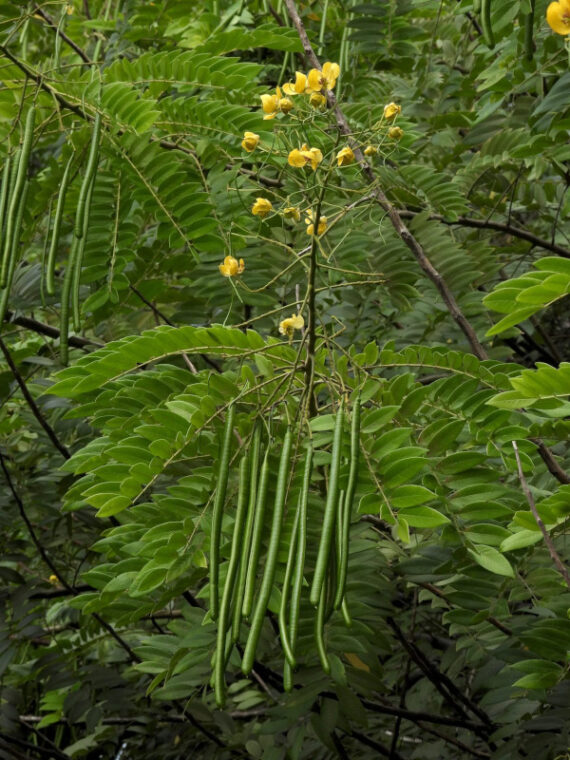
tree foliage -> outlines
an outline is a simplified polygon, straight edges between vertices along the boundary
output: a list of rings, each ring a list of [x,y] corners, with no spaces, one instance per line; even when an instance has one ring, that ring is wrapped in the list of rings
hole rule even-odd
[[[0,758],[254,757],[270,760],[334,757],[556,759],[568,753],[570,556],[567,534],[570,505],[568,294],[570,290],[568,38],[548,28],[545,2],[394,0],[382,3],[200,0],[191,6],[170,0],[88,0],[0,4],[0,233],[0,440],[1,488]]]

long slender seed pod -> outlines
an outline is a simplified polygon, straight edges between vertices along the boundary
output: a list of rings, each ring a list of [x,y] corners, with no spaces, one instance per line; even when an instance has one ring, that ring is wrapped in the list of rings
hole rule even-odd
[[[530,13],[525,15],[524,27],[525,29],[525,52],[527,60],[532,61],[534,54],[533,34],[534,30],[535,0],[530,1],[531,8]]]
[[[95,174],[98,158],[99,139],[101,124],[101,113],[97,112],[94,119],[93,128],[86,168],[79,194],[79,196],[75,219],[75,225],[74,229],[76,237],[80,239],[83,235],[85,226],[85,217],[88,212],[88,208],[86,211],[86,204],[89,190],[92,184]]]
[[[55,271],[55,261],[58,247],[66,193],[73,159],[72,153],[66,165],[61,181],[59,193],[57,202],[50,245],[48,253],[46,269],[46,290],[49,295],[53,295],[55,291],[54,273]]]
[[[341,606],[341,612],[345,623],[347,627],[351,627],[353,622],[347,605],[346,597],[344,597]]]
[[[16,180],[18,172],[18,168],[20,159],[21,149],[17,148],[14,155],[8,183],[7,184],[7,193],[5,213],[5,221],[2,239],[2,246],[0,250],[0,287],[4,287],[5,283],[1,278],[1,271],[6,267],[6,272],[8,271],[10,264],[9,258],[11,254],[11,241],[8,241],[7,234],[13,235],[13,224],[9,225],[9,211],[16,184]],[[6,260],[6,265],[4,263]]]
[[[313,606],[319,604],[320,594],[327,568],[331,549],[332,538],[338,501],[338,486],[343,426],[344,404],[342,399],[336,417],[333,441],[331,463],[327,498],[314,576],[310,593],[310,601]]]
[[[10,182],[10,171],[12,162],[12,158],[9,153],[6,158],[2,175],[2,187],[0,193],[0,251],[3,251],[2,241],[3,243],[3,232],[5,220],[6,209],[8,202]]]
[[[217,618],[219,610],[219,593],[218,589],[219,577],[219,561],[221,534],[222,519],[228,479],[231,442],[235,412],[235,407],[232,402],[227,411],[220,460],[220,464],[212,517],[210,549],[210,581],[209,585],[210,605],[210,614],[213,619]]]
[[[270,597],[274,578],[280,539],[288,473],[290,465],[290,456],[292,441],[291,429],[288,429],[285,435],[281,456],[278,475],[275,498],[272,524],[264,573],[260,590],[252,619],[252,623],[242,661],[242,671],[247,675],[252,668],[268,602]]]
[[[345,491],[341,490],[339,493],[337,511],[336,509],[335,532],[335,558],[336,562],[335,569],[335,582],[339,576],[342,557],[342,540],[343,520],[345,496]]]
[[[219,613],[217,635],[217,651],[215,669],[215,696],[218,707],[224,707],[226,694],[225,673],[226,653],[226,635],[231,615],[231,607],[236,575],[240,558],[242,537],[248,502],[248,493],[249,487],[248,476],[249,464],[248,457],[244,456],[240,463],[238,500],[232,542],[230,557]]]
[[[6,314],[10,292],[18,258],[19,240],[21,227],[28,189],[28,181],[26,180],[22,191],[20,204],[14,226],[12,241],[12,247],[10,253],[10,263],[7,274],[6,284],[0,300],[0,326],[3,322]]]
[[[73,235],[62,287],[60,310],[60,360],[63,365],[67,365],[68,359],[69,312],[71,288],[73,280],[74,260],[76,258],[79,242],[77,238]]]
[[[313,451],[312,444],[309,444],[306,454],[303,478],[303,482],[300,502],[299,506],[300,510],[299,529],[297,547],[297,556],[291,598],[290,625],[290,635],[291,647],[294,649],[297,637],[301,595],[303,582],[307,535],[307,515],[309,491],[312,471]]]
[[[72,295],[72,305],[73,323],[75,331],[81,330],[81,314],[79,294],[80,292],[80,283],[84,251],[88,232],[89,214],[94,183],[94,178],[87,192],[86,202],[84,208],[84,231],[78,243],[77,254],[74,261]]]
[[[481,26],[485,42],[489,49],[493,49],[495,45],[493,31],[491,21],[491,0],[481,0]]]
[[[323,583],[320,593],[314,627],[316,644],[319,657],[323,669],[327,674],[330,673],[330,663],[327,654],[324,639],[324,622],[326,602],[326,588]]]
[[[248,510],[244,529],[240,561],[239,573],[235,596],[232,625],[232,639],[234,643],[238,641],[242,617],[242,610],[247,574],[248,564],[254,520],[257,495],[257,488],[259,472],[259,463],[261,443],[261,428],[258,424],[254,430],[252,443],[250,451],[250,476]]]
[[[297,638],[300,611],[300,606],[304,572],[306,545],[306,532],[308,499],[312,470],[313,448],[309,442],[305,459],[302,488],[298,505],[299,526],[298,527],[295,569],[292,586],[289,625],[289,640],[292,653],[294,658],[295,647]],[[283,677],[285,690],[290,691],[292,687],[292,669],[290,663],[285,661]]]
[[[14,229],[21,201],[22,193],[26,179],[31,148],[33,139],[35,116],[35,108],[33,105],[28,112],[24,129],[24,136],[17,166],[14,186],[10,196],[4,241],[4,251],[0,276],[0,285],[5,288],[10,262],[10,257],[13,246]]]
[[[258,490],[256,501],[255,516],[247,572],[245,589],[242,610],[243,616],[247,617],[250,615],[253,603],[262,536],[267,492],[269,477],[269,448],[265,454],[260,474]]]
[[[296,511],[289,546],[288,557],[282,590],[280,607],[278,617],[278,621],[281,641],[283,650],[287,660],[293,669],[296,665],[296,662],[287,631],[287,623],[286,618],[290,587],[294,569],[297,539],[300,516],[300,503]]]
[[[342,526],[340,552],[340,559],[338,567],[337,587],[333,605],[334,609],[340,609],[344,597],[346,582],[348,562],[350,524],[355,491],[357,482],[360,450],[360,395],[358,395],[354,405],[351,428],[351,443],[349,475],[346,492],[343,502],[342,517]]]

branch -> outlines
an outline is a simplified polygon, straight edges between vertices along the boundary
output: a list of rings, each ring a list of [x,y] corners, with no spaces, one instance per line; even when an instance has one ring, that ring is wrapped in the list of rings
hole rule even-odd
[[[55,432],[43,415],[29,391],[26,384],[15,363],[7,347],[0,336],[0,348],[15,379],[22,392],[24,398],[33,414],[46,433],[48,437],[65,459],[69,459],[71,455],[66,446],[60,442]]]
[[[455,220],[450,220],[446,219],[440,214],[430,214],[428,218],[449,226],[461,226],[470,228],[485,229],[491,229],[505,234],[509,234],[532,243],[533,246],[537,246],[555,253],[565,258],[570,258],[570,250],[545,239],[514,225],[486,220],[480,220],[469,217],[462,216]],[[407,209],[403,209],[398,211],[402,218],[413,218],[418,212]]]
[[[533,496],[524,475],[520,458],[518,447],[516,441],[511,441],[514,451],[518,469],[518,473],[522,488],[533,515],[542,534],[553,562],[564,579],[570,590],[570,574],[567,567],[562,561],[555,548],[551,537],[537,511]]]
[[[364,734],[354,730],[349,732],[345,731],[346,735],[352,737],[362,744],[375,750],[380,755],[395,760],[404,760],[403,756],[396,751],[391,752],[385,745],[371,739]]]
[[[414,644],[408,642],[400,628],[393,618],[387,616],[386,621],[393,631],[400,642],[408,653],[438,690],[460,713],[463,717],[467,717],[465,712],[459,703],[462,703],[486,725],[483,730],[486,734],[494,725],[487,714],[475,703],[462,693],[448,677],[436,668]]]
[[[33,13],[43,18],[56,34],[60,36],[62,40],[80,56],[84,62],[90,65],[93,63],[82,49],[70,38],[68,36],[40,6],[36,6],[33,11]]]
[[[60,332],[57,328],[29,317],[19,316],[15,316],[15,312],[7,311],[5,318],[6,322],[20,326],[42,335],[56,339],[60,337]],[[70,336],[68,340],[69,344],[78,348],[85,349],[89,346],[100,347],[106,345],[101,342],[77,336]]]
[[[327,97],[329,104],[334,111],[339,132],[348,138],[357,161],[364,175],[374,187],[373,194],[376,201],[387,214],[397,234],[411,251],[420,267],[438,290],[451,316],[465,335],[474,354],[481,359],[486,359],[487,355],[476,334],[475,330],[463,314],[453,295],[442,276],[433,265],[420,244],[408,229],[397,210],[391,203],[379,185],[378,180],[372,168],[365,158],[359,145],[351,138],[352,132],[345,116],[332,92],[328,91]],[[294,0],[284,0],[290,17],[298,33],[308,60],[316,68],[321,69],[320,63],[308,38],[305,28],[297,10]]]

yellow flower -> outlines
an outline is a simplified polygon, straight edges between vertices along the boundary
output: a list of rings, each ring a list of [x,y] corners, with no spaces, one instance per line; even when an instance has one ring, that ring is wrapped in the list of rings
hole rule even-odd
[[[311,106],[316,109],[323,107],[326,103],[326,96],[319,92],[313,92],[310,96],[309,101]]]
[[[308,76],[308,88],[310,92],[326,90],[331,90],[335,87],[336,81],[340,74],[340,68],[337,63],[325,62],[322,68],[322,71],[315,69],[310,70]]]
[[[365,155],[369,156],[373,156],[377,154],[378,150],[375,146],[370,145],[365,148],[364,153]]]
[[[283,91],[288,95],[294,95],[301,94],[305,93],[307,85],[307,77],[304,73],[297,71],[296,76],[295,83],[287,83],[283,85]]]
[[[558,2],[553,2],[549,4],[546,13],[546,18],[547,22],[553,31],[561,35],[566,35],[570,34],[570,0],[561,0]]]
[[[284,217],[288,219],[292,219],[297,222],[300,221],[301,214],[300,210],[296,207],[285,207],[282,212]]]
[[[58,585],[59,581],[58,577],[54,574],[53,574],[49,576],[49,583],[53,585]]]
[[[293,314],[290,318],[287,318],[280,322],[279,327],[279,333],[283,335],[287,335],[289,339],[292,339],[295,328],[301,330],[304,326],[304,318],[300,315]]]
[[[401,113],[401,106],[392,102],[384,107],[384,119],[390,120]]]
[[[276,95],[265,94],[260,96],[262,103],[262,109],[265,115],[264,120],[274,119],[279,112],[288,113],[293,107],[292,101],[288,98],[284,98],[280,88],[276,86]]]
[[[339,151],[336,156],[338,165],[339,167],[348,165],[354,162],[355,158],[354,154],[352,150],[348,145]]]
[[[280,98],[277,94],[272,95],[264,94],[260,96],[262,103],[262,109],[265,115],[264,120],[274,119],[279,111],[279,102]]]
[[[239,275],[244,271],[245,267],[243,259],[238,260],[232,256],[225,256],[223,264],[219,264],[219,270],[221,274],[225,277],[233,277]]]
[[[388,137],[395,140],[399,140],[403,137],[404,133],[404,132],[400,127],[394,126],[396,127],[391,127],[388,131]]]
[[[258,197],[252,207],[251,212],[252,214],[260,216],[262,218],[266,217],[273,209],[272,203],[267,199],[260,197]]]
[[[67,15],[72,15],[74,12],[74,8],[72,5],[68,4],[66,7],[66,11]]]
[[[307,234],[312,236],[314,233],[314,217],[313,212],[310,208],[306,213],[306,217],[305,222],[308,225],[306,230]],[[327,217],[321,215],[319,218],[318,232],[318,236],[321,236],[326,231],[327,227]]]
[[[294,106],[293,102],[288,98],[284,97],[279,99],[279,109],[282,113],[287,114],[292,110]]]
[[[304,143],[301,148],[292,150],[288,156],[288,164],[296,168],[301,168],[310,163],[314,172],[317,169],[318,165],[322,162],[323,156],[319,148],[310,148]]]
[[[260,137],[258,134],[248,131],[244,132],[244,138],[241,143],[242,148],[248,152],[253,152],[259,143]]]

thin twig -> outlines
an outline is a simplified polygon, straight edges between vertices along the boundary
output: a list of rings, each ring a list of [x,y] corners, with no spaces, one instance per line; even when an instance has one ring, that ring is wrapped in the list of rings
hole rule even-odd
[[[523,471],[518,448],[516,441],[511,441],[514,451],[517,464],[518,473],[522,489],[538,526],[543,536],[551,557],[558,570],[564,579],[570,590],[570,574],[567,567],[562,561],[555,548],[551,537],[537,511],[533,496],[531,492],[525,477]]]
[[[62,40],[80,56],[84,62],[90,65],[93,63],[84,51],[67,35],[41,7],[36,5],[33,12],[45,20],[55,33],[60,36]]]
[[[13,375],[21,391],[24,398],[32,413],[51,441],[66,460],[72,456],[65,445],[59,441],[57,435],[37,405],[15,363],[5,343],[0,336],[0,348]]]
[[[5,317],[6,322],[20,326],[42,335],[56,339],[60,337],[60,332],[57,328],[29,317],[21,316],[15,316],[15,312],[7,311]],[[96,347],[102,347],[106,344],[95,340],[71,335],[68,339],[69,345],[84,350],[91,346]]]

